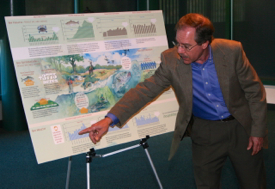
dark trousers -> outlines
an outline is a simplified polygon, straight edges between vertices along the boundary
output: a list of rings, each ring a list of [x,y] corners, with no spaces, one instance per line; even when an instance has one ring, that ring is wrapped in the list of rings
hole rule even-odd
[[[221,170],[228,156],[231,161],[233,166],[241,188],[248,189],[256,189],[265,188],[265,171],[263,159],[263,149],[257,155],[251,156],[252,150],[247,150],[249,138],[248,134],[246,133],[244,129],[237,120],[233,120],[225,122],[217,121],[211,121],[198,118],[194,118],[194,122],[191,135],[192,143],[193,164],[196,184],[198,189],[216,189],[220,188],[220,184]]]

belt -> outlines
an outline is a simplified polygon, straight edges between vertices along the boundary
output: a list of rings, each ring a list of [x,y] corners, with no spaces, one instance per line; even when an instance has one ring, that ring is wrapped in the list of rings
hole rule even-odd
[[[235,119],[231,114],[230,116],[224,119],[214,120],[215,121],[219,121],[223,122],[230,121]]]

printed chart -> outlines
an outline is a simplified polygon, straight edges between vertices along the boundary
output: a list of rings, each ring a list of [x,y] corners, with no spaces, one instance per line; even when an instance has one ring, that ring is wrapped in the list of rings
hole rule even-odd
[[[150,124],[156,124],[160,122],[159,116],[160,114],[160,112],[156,112],[158,111],[154,112],[149,112],[146,114],[140,114],[133,119],[134,121],[134,125],[138,126],[142,126]]]
[[[52,27],[54,26],[50,24],[44,25],[39,25],[35,24],[37,25],[23,25],[22,28],[22,32],[24,39],[24,41],[29,43],[31,45],[40,45],[53,44],[57,44],[59,39],[56,33],[58,30],[59,29]]]
[[[88,18],[87,20],[79,19],[73,19],[69,20],[67,19],[61,20],[61,24],[64,38],[64,40],[72,41],[73,40],[93,40],[95,36],[93,27],[93,23],[91,23],[95,20],[92,18]]]
[[[107,38],[111,38],[111,37],[115,38],[118,37],[122,37],[127,38],[127,29],[128,23],[125,17],[121,17],[117,16],[115,17],[98,17],[97,20],[97,28],[102,36],[102,37]]]
[[[146,15],[145,16],[141,15],[143,16],[131,16],[129,21],[131,29],[134,32],[135,36],[152,36],[157,35],[157,30],[156,25],[157,19],[151,17]]]

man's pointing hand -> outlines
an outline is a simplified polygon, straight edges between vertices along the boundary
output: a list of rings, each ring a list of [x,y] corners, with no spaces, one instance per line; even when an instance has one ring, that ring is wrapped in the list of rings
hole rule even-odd
[[[103,135],[105,135],[108,131],[109,126],[112,122],[112,120],[108,117],[105,118],[94,124],[90,127],[83,130],[78,133],[80,135],[84,134],[89,133],[89,136],[93,143],[96,144],[98,142],[99,142]]]

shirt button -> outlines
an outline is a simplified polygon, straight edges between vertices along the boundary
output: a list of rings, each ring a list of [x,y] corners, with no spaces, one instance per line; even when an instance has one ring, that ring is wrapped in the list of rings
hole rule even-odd
[[[216,107],[219,107],[219,105],[216,105]]]
[[[208,84],[208,82],[204,82],[207,84]]]
[[[211,94],[208,94],[208,96],[211,96]]]
[[[222,119],[224,116],[221,116]]]

